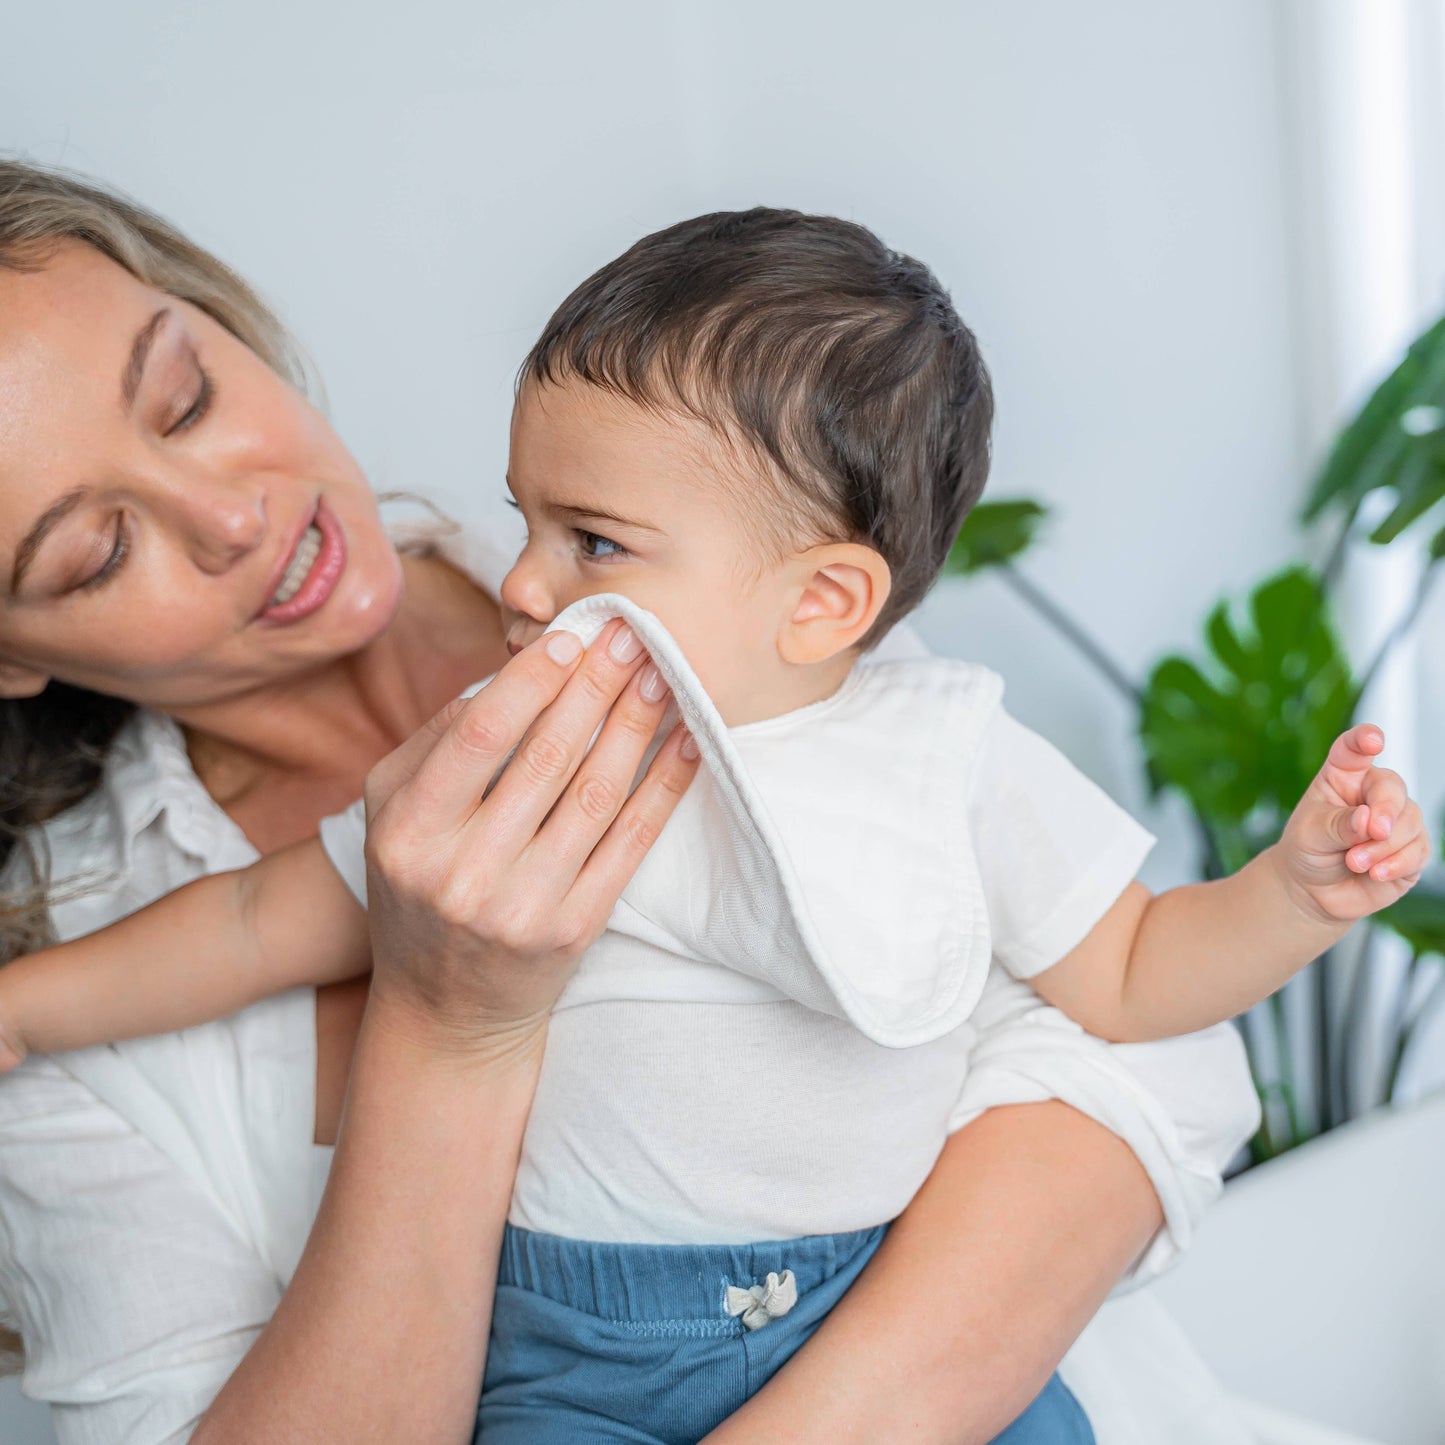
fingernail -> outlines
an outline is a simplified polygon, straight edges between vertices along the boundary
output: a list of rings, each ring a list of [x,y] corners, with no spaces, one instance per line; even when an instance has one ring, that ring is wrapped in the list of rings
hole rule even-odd
[[[564,630],[559,630],[548,633],[545,645],[548,655],[558,664],[566,664],[575,660],[582,652],[582,643],[575,633]]]
[[[614,661],[625,664],[634,660],[642,650],[642,644],[630,627],[625,625],[613,635],[608,648],[609,654]]]
[[[685,735],[680,747],[681,756],[686,760],[693,760],[699,757],[699,746],[690,732]]]
[[[655,702],[661,699],[667,692],[667,686],[655,664],[649,664],[644,670],[640,685],[641,696],[648,702]]]

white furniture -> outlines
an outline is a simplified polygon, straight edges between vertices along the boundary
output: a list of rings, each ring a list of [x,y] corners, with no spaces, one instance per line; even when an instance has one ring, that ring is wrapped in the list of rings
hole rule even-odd
[[[1402,1111],[1383,1111],[1350,1124],[1232,1183],[1183,1264],[1155,1288],[1228,1388],[1259,1404],[1253,1423],[1270,1445],[1291,1441],[1279,1414],[1303,1417],[1335,1433],[1314,1437],[1323,1445],[1343,1433],[1386,1445],[1441,1445],[1445,1440],[1445,1093]]]

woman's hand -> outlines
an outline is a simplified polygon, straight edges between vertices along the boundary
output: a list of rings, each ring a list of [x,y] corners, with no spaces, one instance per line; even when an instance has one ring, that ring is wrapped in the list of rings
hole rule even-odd
[[[470,1438],[483,1367],[500,1244],[552,1003],[697,770],[680,728],[666,740],[637,790],[627,794],[664,711],[665,698],[648,661],[614,623],[585,655],[553,634],[517,655],[477,697],[450,707],[374,769],[368,781],[368,883],[375,968],[329,1182],[304,1254],[278,1308],[192,1435],[194,1445],[247,1445],[401,1440],[436,1445]]]
[[[371,1008],[402,1028],[421,1031],[420,1042],[473,1055],[540,1043],[550,1009],[583,952],[599,936],[622,889],[659,833],[696,771],[696,748],[680,724],[667,739],[635,791],[627,793],[666,709],[666,688],[629,628],[619,621],[609,625],[585,654],[572,633],[551,632],[517,655],[475,697],[453,703],[371,771],[366,787],[368,884],[374,959]]]

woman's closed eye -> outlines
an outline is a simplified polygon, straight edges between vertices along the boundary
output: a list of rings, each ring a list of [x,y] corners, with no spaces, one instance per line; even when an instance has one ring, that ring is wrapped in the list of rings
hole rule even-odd
[[[124,513],[117,513],[109,552],[99,568],[78,580],[70,590],[81,591],[99,587],[112,578],[128,554],[130,542]]]
[[[197,362],[195,366],[195,378],[191,386],[180,394],[168,409],[168,416],[162,427],[162,435],[168,438],[192,428],[204,418],[213,405],[216,393],[214,384],[209,374]]]
[[[161,425],[161,435],[168,438],[185,432],[196,426],[210,410],[215,400],[215,387],[209,374],[196,362],[194,382],[179,394],[167,410],[167,419]],[[113,578],[129,554],[130,542],[125,513],[116,514],[110,537],[110,545],[101,564],[76,582],[70,590],[85,591],[100,587]]]

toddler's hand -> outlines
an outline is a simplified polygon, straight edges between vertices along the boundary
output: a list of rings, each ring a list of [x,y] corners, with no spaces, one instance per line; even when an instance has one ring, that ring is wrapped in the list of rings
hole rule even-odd
[[[1357,725],[1336,739],[1325,763],[1292,814],[1276,850],[1287,887],[1298,902],[1327,922],[1349,923],[1385,908],[1414,886],[1430,857],[1430,845],[1419,806],[1410,798],[1404,781],[1395,772],[1373,766],[1384,745],[1383,731],[1372,725]]]

